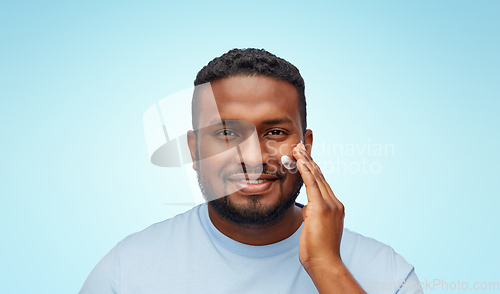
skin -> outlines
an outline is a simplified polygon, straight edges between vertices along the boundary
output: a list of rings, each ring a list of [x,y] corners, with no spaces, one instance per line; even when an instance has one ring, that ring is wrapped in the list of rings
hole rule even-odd
[[[260,206],[267,207],[272,206],[284,195],[289,195],[294,182],[301,177],[306,187],[308,202],[303,209],[293,205],[277,219],[264,225],[255,226],[233,223],[220,216],[209,205],[209,215],[212,222],[219,231],[236,241],[251,245],[265,245],[278,242],[291,236],[304,222],[299,245],[299,259],[320,293],[365,293],[342,262],[340,254],[340,243],[343,229],[344,207],[335,196],[320,170],[310,155],[313,141],[313,132],[309,130],[302,134],[298,104],[298,95],[294,86],[290,83],[263,76],[235,76],[212,82],[211,86],[217,107],[211,106],[202,100],[199,122],[201,126],[208,126],[212,120],[240,120],[251,122],[255,127],[254,144],[240,145],[244,163],[249,170],[281,168],[280,161],[282,155],[287,155],[297,160],[297,169],[286,171],[286,177],[281,186],[275,181],[267,191],[257,198]],[[194,163],[193,168],[206,176],[216,194],[224,195],[224,176],[233,170],[241,168],[242,158],[235,152],[220,153],[214,156],[214,145],[219,138],[211,133],[196,133],[188,131],[188,143]],[[241,208],[252,207],[252,195],[234,189],[228,196],[229,201]],[[195,161],[197,150],[202,161]],[[302,138],[305,144],[298,144]],[[270,120],[276,121],[270,124]]]

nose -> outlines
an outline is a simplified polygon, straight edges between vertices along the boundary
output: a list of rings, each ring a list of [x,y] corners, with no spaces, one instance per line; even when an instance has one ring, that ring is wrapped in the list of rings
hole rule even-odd
[[[266,161],[265,154],[266,153],[262,152],[260,141],[256,131],[238,146],[238,154],[240,163],[242,164],[248,173],[253,173],[257,174],[262,172],[263,168],[263,163],[267,162]]]

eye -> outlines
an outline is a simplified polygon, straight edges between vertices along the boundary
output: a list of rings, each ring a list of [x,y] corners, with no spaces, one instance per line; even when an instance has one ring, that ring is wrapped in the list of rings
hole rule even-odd
[[[272,130],[268,132],[267,135],[275,136],[286,135],[286,133],[284,131],[280,130]]]
[[[239,137],[237,133],[231,130],[225,129],[223,130],[217,131],[215,135],[217,136],[226,137]]]

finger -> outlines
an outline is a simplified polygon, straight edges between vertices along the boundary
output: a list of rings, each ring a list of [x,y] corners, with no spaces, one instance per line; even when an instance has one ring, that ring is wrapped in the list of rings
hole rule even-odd
[[[306,151],[298,147],[295,152],[297,153],[296,156],[299,160],[304,161],[305,165],[308,166],[309,169],[313,175],[322,193],[322,198],[323,196],[324,200],[330,203],[334,201],[331,200],[331,194],[330,196],[331,191],[329,191],[326,181],[320,176],[320,172],[318,171],[317,167],[312,159],[312,158],[306,156]]]
[[[322,198],[324,202],[328,203],[334,207],[338,208],[338,211],[345,215],[345,208],[343,204],[337,199],[328,183],[326,181],[320,170],[318,165],[314,161],[311,156],[307,153],[303,145],[294,149],[297,153],[297,158],[300,158],[299,161],[301,165],[305,165],[314,176],[317,184],[320,189]],[[309,191],[307,191],[308,199],[309,201]]]
[[[298,169],[300,173],[304,183],[306,187],[306,191],[308,202],[315,202],[320,203],[324,202],[321,189],[310,169],[302,159],[298,159],[297,164]]]
[[[308,153],[303,144],[299,144],[299,149],[301,152],[313,166],[314,167],[315,175],[326,185],[328,185],[320,168],[312,158],[310,154]]]
[[[306,167],[304,168],[299,168],[299,173],[300,171],[307,189],[308,185],[315,185],[319,189],[320,193],[321,200],[330,202],[332,200],[327,200],[331,197],[327,194],[329,193],[326,187],[319,177],[318,177],[317,173],[314,169],[314,167],[311,162],[308,162],[302,155],[297,155],[298,159],[299,166]],[[305,182],[305,176],[309,180],[310,178],[310,182],[308,183]],[[297,153],[300,151],[296,151]],[[309,192],[308,195],[309,197]]]
[[[320,168],[314,161],[308,152],[299,144],[299,149],[305,158],[314,166],[316,173],[314,173],[320,180],[323,184],[328,192],[327,196],[328,195],[333,203],[343,209],[343,205],[338,199],[333,192],[333,191],[328,183],[325,178]]]

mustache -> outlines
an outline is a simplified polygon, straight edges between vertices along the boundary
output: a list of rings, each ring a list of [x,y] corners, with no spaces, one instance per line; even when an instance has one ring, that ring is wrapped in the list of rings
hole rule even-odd
[[[279,169],[275,168],[263,167],[263,169],[254,170],[247,168],[246,171],[247,174],[253,174],[270,175],[275,176],[280,180],[284,179],[287,175]],[[238,168],[233,170],[225,172],[222,177],[225,180],[231,176],[237,174],[244,174],[245,172],[242,168]]]

